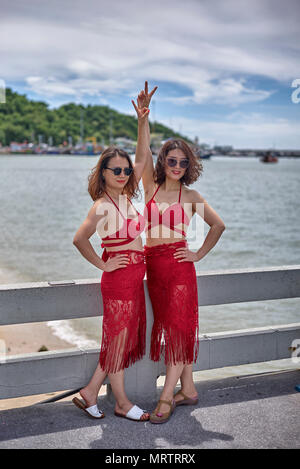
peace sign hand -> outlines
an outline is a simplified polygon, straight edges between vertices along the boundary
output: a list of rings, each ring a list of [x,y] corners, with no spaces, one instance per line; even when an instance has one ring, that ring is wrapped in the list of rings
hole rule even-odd
[[[136,111],[137,115],[139,121],[144,121],[149,114],[150,110],[146,107],[139,107],[139,103],[138,106],[135,103],[133,99],[132,102],[132,103]]]
[[[148,108],[152,97],[156,91],[158,87],[156,85],[150,93],[148,93],[148,83],[149,82],[145,81],[145,85],[144,90],[142,90],[139,94],[137,99],[138,107],[140,108],[144,108],[144,107]]]

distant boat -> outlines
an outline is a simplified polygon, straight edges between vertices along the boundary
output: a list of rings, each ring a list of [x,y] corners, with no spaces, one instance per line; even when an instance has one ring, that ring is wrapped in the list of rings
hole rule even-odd
[[[264,163],[274,163],[278,162],[278,158],[275,156],[270,153],[272,152],[267,152],[264,156],[260,158],[260,161]]]
[[[48,148],[46,152],[46,154],[53,155],[51,154],[55,155],[60,154],[60,151],[58,149],[52,148]]]
[[[205,159],[209,159],[212,155],[212,153],[206,152],[205,151],[200,149],[200,148],[194,150],[195,154],[198,158]]]
[[[205,153],[199,156],[201,157],[199,158],[204,159],[209,159],[212,155],[212,153]]]
[[[74,155],[89,156],[93,156],[99,154],[99,152],[97,153],[93,152],[95,151],[82,150],[78,150],[76,151],[72,151],[71,154]]]

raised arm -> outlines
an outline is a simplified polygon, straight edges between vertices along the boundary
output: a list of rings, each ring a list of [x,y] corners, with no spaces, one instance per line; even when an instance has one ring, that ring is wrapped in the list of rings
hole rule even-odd
[[[150,147],[150,130],[148,117],[146,121],[146,126],[140,134],[140,141],[138,141],[138,145],[142,148],[141,152],[144,156],[146,153],[146,160],[145,164],[143,168],[142,177],[145,194],[151,187],[151,191],[154,181],[153,175],[154,173],[154,168],[152,154]],[[137,113],[142,112],[142,110],[149,107],[151,99],[157,88],[157,86],[148,94],[148,83],[149,82],[145,81],[145,89],[140,92],[137,99],[137,107],[133,101],[133,104]]]
[[[144,170],[148,157],[148,151],[147,147],[148,133],[149,124],[148,119],[149,109],[145,107],[141,108],[137,107],[133,100],[132,103],[136,110],[138,119],[138,136],[136,150],[134,166],[134,170],[136,179],[138,184],[142,177]]]

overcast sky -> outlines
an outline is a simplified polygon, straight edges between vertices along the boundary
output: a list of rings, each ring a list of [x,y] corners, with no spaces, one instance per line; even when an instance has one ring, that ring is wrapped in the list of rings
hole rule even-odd
[[[5,80],[6,86],[31,98],[45,101],[52,108],[71,101],[78,103],[105,104],[126,114],[135,114],[130,101],[143,86],[146,78],[150,87],[158,86],[150,117],[192,138],[198,135],[200,142],[211,144],[228,144],[238,148],[300,148],[300,105],[292,102],[292,81],[300,77],[300,0],[152,0],[147,2],[142,0],[0,0],[0,52],[1,64],[0,79]]]

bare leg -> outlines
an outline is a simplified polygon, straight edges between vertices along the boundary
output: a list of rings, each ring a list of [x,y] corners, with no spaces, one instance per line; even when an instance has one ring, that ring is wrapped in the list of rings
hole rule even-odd
[[[107,375],[107,373],[103,370],[102,369],[99,363],[98,363],[97,367],[90,381],[87,385],[79,391],[80,394],[86,403],[88,407],[96,404],[97,402],[97,398],[101,387]]]
[[[131,402],[127,397],[125,392],[124,381],[124,369],[116,373],[112,373],[108,374],[113,393],[115,397],[116,401],[115,411],[116,411],[125,415],[133,406]],[[80,394],[86,403],[88,407],[96,404],[98,395],[101,387],[107,374],[101,367],[99,363],[95,371],[93,376],[87,386],[80,390]],[[149,419],[149,414],[145,413],[141,418],[141,420],[145,420]]]
[[[166,370],[166,378],[163,390],[161,394],[160,399],[169,401],[173,401],[174,389],[182,373],[184,367],[183,362],[175,365],[167,365]],[[160,405],[159,413],[163,413],[168,412],[171,407],[164,403]],[[155,412],[158,411],[156,407]]]
[[[96,405],[98,395],[101,387],[107,375],[107,374],[101,367],[99,361],[97,367],[89,383],[83,388],[79,392],[82,397],[85,401],[88,406]],[[108,355],[114,356],[117,361],[116,363],[116,367],[120,366],[121,354],[123,351],[127,330],[125,329],[116,337],[109,343]],[[124,377],[122,375],[120,383]]]
[[[111,385],[114,396],[116,400],[115,411],[125,415],[134,405],[128,398],[125,391],[124,380],[124,369],[122,369],[115,373],[108,373],[108,377]],[[92,378],[86,387],[80,390],[80,394],[88,405],[89,406],[96,404],[99,391],[107,375],[107,374],[101,367],[99,362]],[[122,358],[126,344],[127,336],[128,332],[127,329],[123,329],[119,335],[109,344],[110,348],[108,353],[113,354],[116,360],[115,366],[118,370],[122,365]],[[141,420],[148,420],[150,415],[146,413],[141,418]]]
[[[116,400],[115,411],[124,415],[126,415],[128,411],[132,408],[134,404],[129,400],[126,394],[124,384],[124,369],[116,373],[111,373],[108,375],[114,396]],[[150,414],[146,413],[141,416],[141,420],[148,420]]]
[[[197,397],[197,392],[193,379],[193,373],[192,375],[193,365],[191,364],[184,366],[182,373],[180,377],[181,387],[181,389],[186,396],[191,397]],[[184,399],[183,396],[178,396],[174,397],[175,401],[177,402]]]

